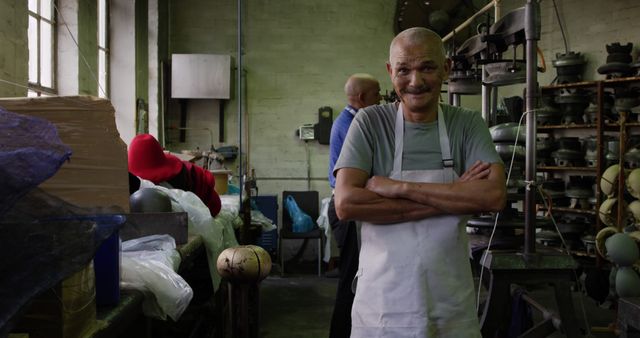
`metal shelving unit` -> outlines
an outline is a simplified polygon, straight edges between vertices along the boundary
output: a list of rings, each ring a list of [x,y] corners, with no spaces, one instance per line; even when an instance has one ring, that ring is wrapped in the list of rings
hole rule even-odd
[[[595,129],[595,133],[597,140],[598,158],[596,167],[565,167],[543,166],[537,168],[541,171],[554,172],[583,171],[584,172],[594,172],[596,175],[596,184],[599,186],[602,174],[606,168],[604,166],[604,160],[603,137],[605,132],[618,132],[620,140],[619,155],[621,168],[623,167],[626,148],[627,135],[630,128],[636,127],[640,127],[640,122],[635,121],[631,122],[627,122],[628,112],[620,112],[620,117],[618,121],[614,123],[605,121],[603,117],[603,104],[605,89],[610,89],[623,87],[627,87],[633,84],[640,84],[640,76],[622,78],[610,79],[595,81],[586,81],[573,83],[550,85],[541,87],[542,92],[551,92],[564,89],[585,89],[596,93],[597,99],[597,119],[596,123],[587,124],[555,125],[538,126],[537,130],[541,131],[548,134],[552,134],[557,130],[584,130]],[[597,188],[596,199],[596,205],[595,209],[592,213],[595,217],[596,231],[600,230],[602,226],[601,220],[598,216],[598,211],[602,201],[602,195]],[[620,171],[618,190],[617,196],[623,196],[624,190],[624,170]],[[619,220],[623,219],[624,207],[624,203],[618,203],[617,218]],[[553,210],[567,212],[573,210],[564,210],[561,208],[553,208]]]

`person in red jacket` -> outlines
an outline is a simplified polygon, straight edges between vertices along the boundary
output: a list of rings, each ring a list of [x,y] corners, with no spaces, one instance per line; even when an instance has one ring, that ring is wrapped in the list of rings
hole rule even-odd
[[[213,175],[207,170],[190,162],[181,160],[175,156],[164,152],[158,141],[151,134],[139,134],[132,140],[128,150],[128,169],[131,174],[157,184],[168,185],[174,188],[192,192],[200,198],[209,209],[213,218],[217,215],[221,208],[221,202],[217,193],[214,189],[215,185],[215,181]]]

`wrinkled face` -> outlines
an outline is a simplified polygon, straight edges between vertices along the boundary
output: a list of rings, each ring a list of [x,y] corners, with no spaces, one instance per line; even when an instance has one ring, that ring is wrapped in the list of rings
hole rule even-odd
[[[392,49],[387,67],[392,83],[406,110],[412,113],[437,114],[437,106],[439,101],[441,85],[449,76],[450,64],[437,47],[431,47],[426,44],[414,44],[404,41],[399,41]]]
[[[378,83],[376,82],[372,82],[370,86],[369,86],[363,91],[362,96],[362,101],[363,107],[367,107],[373,105],[379,104],[382,98],[380,94],[380,87]]]

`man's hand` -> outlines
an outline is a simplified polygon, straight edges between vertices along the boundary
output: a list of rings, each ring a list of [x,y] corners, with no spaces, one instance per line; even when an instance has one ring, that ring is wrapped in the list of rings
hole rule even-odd
[[[388,198],[396,198],[398,197],[397,193],[399,192],[400,186],[403,183],[400,181],[394,180],[390,178],[382,176],[372,176],[367,182],[365,188],[381,196]]]
[[[481,179],[486,179],[489,175],[491,171],[490,168],[491,164],[477,160],[467,171],[465,171],[459,179],[458,182],[466,182]]]

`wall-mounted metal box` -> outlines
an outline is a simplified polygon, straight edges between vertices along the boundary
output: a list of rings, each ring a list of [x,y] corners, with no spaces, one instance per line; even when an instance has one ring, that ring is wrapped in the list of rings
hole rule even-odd
[[[178,98],[203,99],[229,99],[231,83],[230,79],[231,65],[231,55],[200,54],[172,54],[171,81],[171,98]]]

